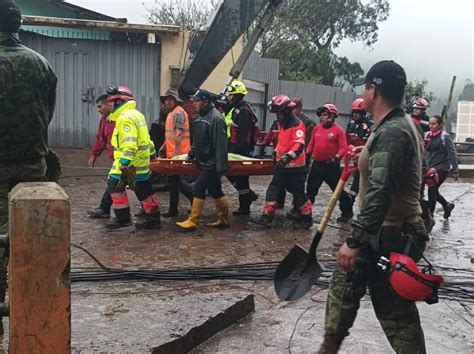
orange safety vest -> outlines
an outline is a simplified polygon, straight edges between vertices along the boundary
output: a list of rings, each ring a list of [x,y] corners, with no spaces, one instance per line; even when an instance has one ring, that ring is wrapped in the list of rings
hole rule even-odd
[[[186,112],[182,107],[178,105],[172,111],[168,113],[166,120],[165,127],[165,136],[166,158],[172,158],[179,155],[186,154],[190,151],[191,144],[190,143],[190,135],[189,120],[188,116]],[[177,135],[178,129],[175,128],[175,116],[178,111],[184,115],[184,120],[182,129],[180,129],[182,134],[180,137],[180,141],[181,142],[177,143]]]

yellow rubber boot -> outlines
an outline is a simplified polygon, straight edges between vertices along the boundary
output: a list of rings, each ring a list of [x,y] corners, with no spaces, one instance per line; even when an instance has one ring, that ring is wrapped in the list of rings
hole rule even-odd
[[[215,199],[215,203],[217,211],[218,218],[215,222],[207,224],[206,226],[216,228],[226,228],[230,227],[229,215],[228,200],[226,196],[217,199]]]
[[[192,206],[191,211],[188,217],[188,219],[182,222],[176,222],[176,225],[182,229],[186,231],[192,231],[196,229],[198,225],[198,221],[203,209],[205,203],[205,199],[193,198]]]

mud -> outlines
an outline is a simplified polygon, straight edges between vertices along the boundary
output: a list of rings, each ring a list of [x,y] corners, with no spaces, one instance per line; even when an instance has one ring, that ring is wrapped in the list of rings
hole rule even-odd
[[[123,348],[134,341],[134,332],[143,327],[152,332],[153,323],[160,320],[160,308],[153,309],[150,302],[165,301],[166,297],[197,296],[204,294],[228,294],[238,292],[255,294],[256,312],[201,344],[193,353],[227,352],[242,353],[307,353],[316,351],[323,335],[326,290],[314,286],[309,294],[298,301],[289,303],[278,301],[271,282],[229,281],[176,282],[72,284],[72,313],[73,333],[72,344],[75,351],[112,351],[116,348]],[[191,233],[182,233],[174,225],[175,221],[185,219],[189,204],[183,197],[180,202],[181,217],[162,220],[162,227],[160,231],[135,230],[133,226],[124,229],[109,231],[104,228],[105,220],[89,219],[86,214],[87,209],[98,206],[105,185],[108,162],[106,158],[99,159],[95,168],[87,168],[88,152],[83,150],[58,150],[64,169],[60,183],[71,198],[72,224],[72,242],[88,249],[105,265],[111,267],[162,269],[184,267],[213,266],[281,260],[296,243],[308,248],[317,225],[310,230],[295,230],[288,225],[283,211],[279,211],[272,230],[249,226],[247,217],[233,217],[231,229],[225,230],[208,230],[204,224],[215,218],[213,199],[208,198],[199,230]],[[471,260],[474,256],[474,220],[472,216],[474,200],[474,185],[468,179],[457,183],[448,182],[440,189],[447,200],[456,202],[456,207],[449,221],[443,221],[440,205],[436,212],[436,223],[426,255],[436,264],[474,270]],[[474,320],[472,305],[443,300],[437,305],[420,304],[419,308],[429,353],[474,352],[474,340],[472,335]],[[342,349],[342,353],[391,352],[390,347],[374,315],[368,295],[363,302],[356,322]],[[318,260],[331,260],[348,232],[349,224],[337,224],[335,220],[340,213],[337,207],[318,249]],[[112,326],[120,334],[112,349],[109,345],[96,346],[91,344],[98,336],[95,326]],[[261,197],[252,206],[252,215],[258,215],[262,210],[265,191],[270,177],[251,177],[251,186]],[[72,247],[72,268],[98,266],[86,253]],[[315,206],[313,215],[316,221],[322,217],[325,205],[329,201],[330,190],[323,186]],[[233,210],[238,208],[237,194],[226,180],[224,188]],[[110,322],[111,318],[132,310],[145,315],[136,315],[127,322]],[[165,211],[168,205],[168,194],[160,192],[161,210]],[[139,203],[131,193],[132,212],[138,212]],[[148,296],[153,300],[139,302],[140,296]],[[287,196],[286,211],[291,205],[291,196]],[[176,322],[182,318],[184,312],[176,313]],[[101,308],[96,302],[95,296],[101,296]],[[146,352],[147,348],[137,348],[136,352]],[[3,340],[3,349],[7,344],[7,334]]]

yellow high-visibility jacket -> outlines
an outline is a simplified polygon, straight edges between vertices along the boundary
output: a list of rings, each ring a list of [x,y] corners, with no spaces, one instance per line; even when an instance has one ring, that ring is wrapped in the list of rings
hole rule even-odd
[[[150,138],[146,120],[143,114],[136,109],[136,102],[132,100],[125,102],[119,106],[109,115],[109,119],[116,122],[115,128],[112,136],[111,143],[114,148],[114,162],[108,176],[119,180],[121,175],[120,165],[127,165],[136,167],[137,181],[143,181],[149,179],[150,173],[150,156],[156,155],[154,144]]]

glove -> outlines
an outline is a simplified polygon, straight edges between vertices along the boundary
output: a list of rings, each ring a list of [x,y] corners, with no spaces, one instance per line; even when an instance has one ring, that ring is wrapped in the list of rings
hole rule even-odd
[[[194,154],[188,153],[187,158],[186,156],[186,160],[195,160],[195,158]]]
[[[120,193],[124,192],[126,188],[126,184],[127,185],[125,181],[121,180],[120,180],[116,186],[115,188],[115,192]]]
[[[129,188],[133,191],[135,190],[136,184],[136,170],[135,166],[130,166],[128,170],[128,182]]]
[[[285,168],[292,159],[291,156],[287,155],[284,155],[277,163],[278,167],[281,168]]]

